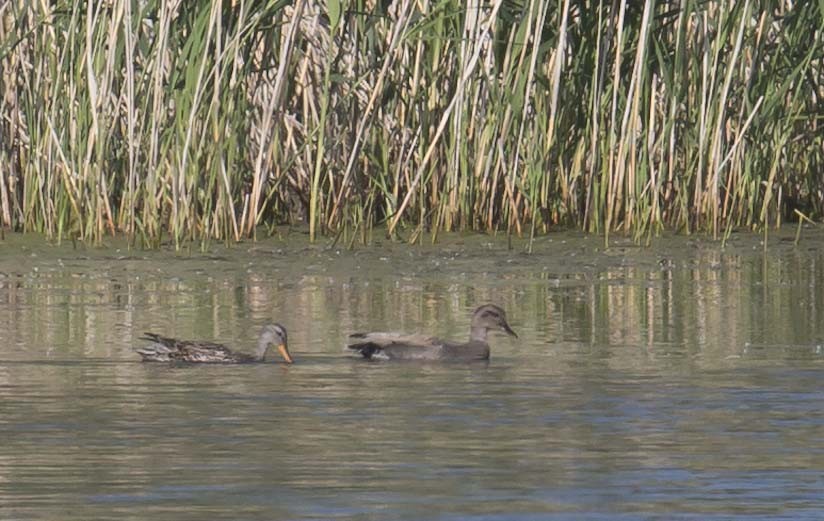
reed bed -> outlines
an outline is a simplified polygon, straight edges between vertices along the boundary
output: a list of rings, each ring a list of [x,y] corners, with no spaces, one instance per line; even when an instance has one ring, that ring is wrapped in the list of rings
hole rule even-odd
[[[341,1],[273,1],[89,0],[85,2],[0,0],[0,223],[15,230],[43,232],[51,237],[98,241],[107,234],[124,234],[140,245],[216,240],[237,241],[283,223],[307,222],[312,240],[325,235],[350,242],[365,238],[380,224],[389,235],[412,241],[454,230],[502,231],[532,237],[560,226],[646,238],[664,228],[724,235],[735,228],[763,229],[789,218],[821,219],[824,214],[824,14],[821,2],[696,1],[450,0]]]

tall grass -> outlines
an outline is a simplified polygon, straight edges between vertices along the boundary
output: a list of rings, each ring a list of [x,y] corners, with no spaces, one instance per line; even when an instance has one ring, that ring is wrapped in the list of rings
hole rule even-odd
[[[452,230],[506,231],[532,237],[558,226],[575,226],[591,232],[632,234],[640,240],[666,227],[684,231],[704,230],[718,236],[739,228],[762,228],[799,214],[819,221],[824,215],[824,40],[821,2],[698,1],[436,0],[373,2],[361,0],[229,1],[131,0],[35,2],[8,0],[0,3],[0,220],[6,228],[95,241],[107,234],[124,234],[144,245],[215,240],[236,241],[278,223],[307,221],[312,239],[319,234],[364,238],[375,224],[385,223],[388,234],[412,240]]]

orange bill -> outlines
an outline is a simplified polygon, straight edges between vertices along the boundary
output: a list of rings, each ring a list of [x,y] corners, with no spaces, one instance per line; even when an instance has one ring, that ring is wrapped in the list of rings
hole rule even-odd
[[[287,348],[286,344],[279,344],[277,348],[279,352],[286,362],[290,364],[294,362]]]

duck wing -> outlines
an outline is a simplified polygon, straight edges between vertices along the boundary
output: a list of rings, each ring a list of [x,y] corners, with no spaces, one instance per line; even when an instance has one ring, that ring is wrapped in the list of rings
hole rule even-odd
[[[170,337],[166,337],[153,333],[145,333],[141,339],[150,341],[149,345],[136,350],[142,357],[144,361],[159,361],[163,362],[174,361],[197,362],[236,362],[239,358],[228,348],[221,344],[209,342],[180,340]]]
[[[435,337],[418,334],[409,334],[389,332],[372,332],[368,333],[356,333],[351,336],[347,348],[358,352],[365,358],[388,359],[431,360],[442,358],[445,342]]]

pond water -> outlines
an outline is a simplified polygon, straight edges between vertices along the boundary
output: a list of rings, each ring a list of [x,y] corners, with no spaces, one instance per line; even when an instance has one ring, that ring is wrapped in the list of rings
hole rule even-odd
[[[726,246],[699,237],[661,237],[646,249],[620,239],[604,251],[602,239],[561,232],[539,239],[528,256],[520,242],[480,235],[446,237],[437,245],[412,246],[382,241],[352,250],[309,245],[302,233],[199,252],[129,250],[115,240],[100,248],[48,245],[40,237],[8,235],[0,247],[0,518],[6,520],[437,520],[822,519],[824,503],[824,233],[808,229],[796,247],[789,232],[772,236],[765,253],[759,237],[734,235]],[[489,363],[447,364],[367,362],[343,353],[347,334],[364,330],[423,331],[454,339],[466,338],[471,310],[486,301],[502,305],[519,340],[493,333]],[[287,326],[294,366],[276,360],[251,366],[142,364],[133,349],[144,331],[252,347],[261,326],[274,320]]]

